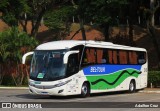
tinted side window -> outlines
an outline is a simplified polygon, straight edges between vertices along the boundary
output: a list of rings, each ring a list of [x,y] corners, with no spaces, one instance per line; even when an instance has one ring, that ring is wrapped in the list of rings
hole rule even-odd
[[[71,54],[68,59],[67,69],[66,74],[67,72],[67,76],[70,76],[78,72],[79,68],[79,63],[78,54]]]
[[[138,58],[138,64],[144,64],[146,61],[146,53],[144,52],[137,52]]]
[[[129,64],[138,64],[137,59],[137,53],[134,51],[129,51]]]
[[[95,64],[96,62],[96,52],[94,48],[87,48],[86,50],[86,54],[87,62],[91,64]]]
[[[84,46],[83,45],[79,45],[77,46],[76,46],[70,49],[73,50],[78,50],[79,51],[78,56],[78,62],[80,66],[80,63],[81,59]]]
[[[99,48],[93,48],[89,47],[85,49],[84,52],[82,60],[83,60],[82,63],[82,67],[95,64],[126,64],[131,65],[144,64],[146,61],[146,54],[145,52],[135,51],[116,49]]]
[[[105,63],[106,63],[106,57],[105,59],[106,54],[104,57],[103,53],[104,55],[103,51],[105,50],[101,49],[96,49],[97,53],[96,52],[97,56],[96,54],[97,58],[97,62],[98,64]]]
[[[102,63],[109,63],[109,54],[108,49],[103,49],[103,50]]]
[[[113,53],[112,55],[112,50],[108,50],[109,59],[109,63],[112,64],[113,62],[113,55],[112,57]]]
[[[119,50],[119,63],[122,64],[127,64],[128,62],[128,55],[127,51],[121,50]]]
[[[82,59],[82,67],[94,64],[96,63],[96,52],[95,48],[85,48],[84,53]]]

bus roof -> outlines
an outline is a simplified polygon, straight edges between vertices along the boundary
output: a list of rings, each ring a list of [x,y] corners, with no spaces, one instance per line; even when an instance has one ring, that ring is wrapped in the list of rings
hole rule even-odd
[[[132,50],[142,51],[146,51],[146,49],[142,48],[128,46],[122,45],[114,44],[110,42],[96,41],[90,40],[86,41],[82,40],[62,40],[58,41],[48,42],[40,45],[35,49],[38,50],[50,50],[65,49],[69,49],[75,46],[80,45],[84,45],[89,47],[93,47],[106,48],[117,49]]]
[[[85,41],[71,40],[62,40],[58,41],[48,42],[40,45],[35,49],[38,50],[49,50],[64,49],[68,49],[78,45],[85,45]]]

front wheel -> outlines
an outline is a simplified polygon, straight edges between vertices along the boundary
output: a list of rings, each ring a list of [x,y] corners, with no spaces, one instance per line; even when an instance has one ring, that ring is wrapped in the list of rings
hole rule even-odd
[[[134,93],[136,89],[136,86],[134,81],[132,80],[129,85],[129,93]]]
[[[89,86],[87,83],[83,83],[81,90],[81,97],[88,97],[90,95],[90,91]]]

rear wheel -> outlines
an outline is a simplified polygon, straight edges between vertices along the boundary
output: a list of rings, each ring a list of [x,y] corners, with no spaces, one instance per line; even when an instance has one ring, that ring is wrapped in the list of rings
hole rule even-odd
[[[84,83],[83,84],[81,90],[81,97],[88,97],[90,95],[90,91],[89,86],[86,82]]]
[[[129,85],[129,93],[134,93],[136,89],[136,86],[134,81],[132,80]]]

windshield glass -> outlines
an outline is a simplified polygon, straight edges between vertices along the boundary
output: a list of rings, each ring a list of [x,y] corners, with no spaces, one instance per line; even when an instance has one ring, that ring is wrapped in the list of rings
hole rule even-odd
[[[44,51],[38,51],[38,50],[34,52],[31,65],[30,76],[31,79],[39,81],[51,81],[60,79],[65,77],[65,64],[63,64],[63,59],[64,55],[66,52],[66,50],[60,50]]]

